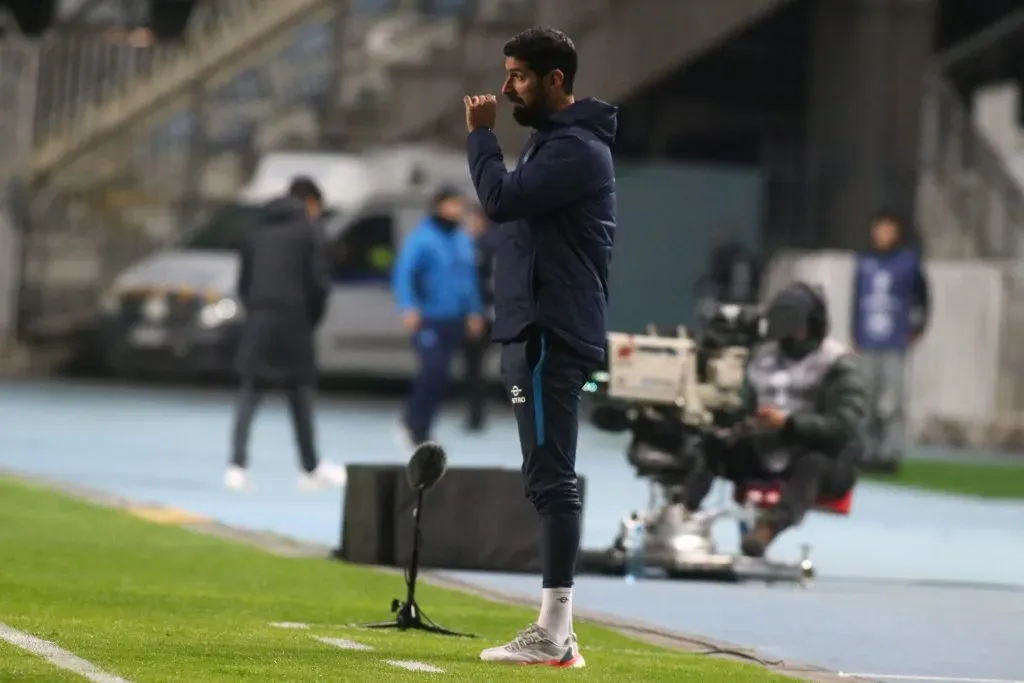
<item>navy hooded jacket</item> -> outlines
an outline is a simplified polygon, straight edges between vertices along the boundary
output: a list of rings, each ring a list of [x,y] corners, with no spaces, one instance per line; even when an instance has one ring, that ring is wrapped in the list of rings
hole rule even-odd
[[[514,171],[507,172],[496,136],[490,129],[477,129],[468,135],[468,157],[471,176],[480,202],[488,218],[502,225],[506,235],[495,256],[495,319],[492,336],[497,343],[517,340],[528,326],[535,324],[559,336],[579,353],[594,360],[603,360],[605,351],[609,269],[616,225],[615,177],[611,148],[617,129],[617,107],[589,97],[576,102],[548,118],[529,139]]]

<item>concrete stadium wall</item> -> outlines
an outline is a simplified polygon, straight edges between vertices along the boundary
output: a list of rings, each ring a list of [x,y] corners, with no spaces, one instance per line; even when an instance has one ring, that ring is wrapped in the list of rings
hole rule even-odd
[[[617,168],[618,228],[612,266],[609,323],[613,330],[640,332],[651,322],[670,325],[691,324],[696,302],[694,282],[704,272],[708,253],[714,244],[728,233],[756,250],[759,245],[762,205],[762,182],[760,171],[736,167],[671,164],[630,165],[621,163]]]

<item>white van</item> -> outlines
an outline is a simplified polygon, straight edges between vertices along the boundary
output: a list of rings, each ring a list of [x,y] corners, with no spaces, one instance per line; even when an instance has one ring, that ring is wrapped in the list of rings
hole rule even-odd
[[[219,374],[231,371],[244,313],[238,303],[235,290],[239,264],[237,249],[245,230],[254,224],[264,203],[283,194],[294,175],[313,177],[324,193],[326,211],[321,223],[328,245],[333,286],[324,319],[317,333],[318,362],[322,374],[404,379],[412,377],[417,366],[409,335],[403,328],[391,292],[391,267],[398,247],[413,228],[427,213],[432,192],[441,184],[453,184],[471,191],[464,155],[427,147],[412,146],[358,155],[272,154],[263,159],[250,184],[241,191],[238,202],[222,207],[212,218],[176,247],[156,252],[119,275],[101,302],[100,340],[107,367],[116,374],[129,375],[156,371],[186,374]],[[491,379],[498,377],[496,354],[491,354],[485,373]],[[461,359],[456,360],[454,372],[461,374]]]

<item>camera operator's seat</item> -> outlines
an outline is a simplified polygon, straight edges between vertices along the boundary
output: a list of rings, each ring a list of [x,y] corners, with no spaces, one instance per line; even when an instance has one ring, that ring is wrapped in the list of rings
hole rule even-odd
[[[762,509],[770,508],[778,503],[781,493],[781,482],[777,481],[754,480],[737,484],[734,488],[733,500],[741,506],[749,504]],[[813,506],[812,510],[843,516],[848,516],[851,511],[853,499],[853,487],[846,494],[838,498],[826,496],[820,496]]]

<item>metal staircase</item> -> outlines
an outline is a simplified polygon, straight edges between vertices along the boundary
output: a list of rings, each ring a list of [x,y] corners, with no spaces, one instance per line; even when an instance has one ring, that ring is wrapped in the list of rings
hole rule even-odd
[[[18,171],[31,147],[39,56],[39,50],[27,41],[9,39],[0,42],[0,346],[1,366],[14,340],[18,321],[18,300],[22,270],[22,233],[20,229],[15,185]]]
[[[381,125],[378,132],[383,142],[437,137],[461,144],[464,133],[461,112],[464,93],[496,93],[504,80],[502,46],[513,33],[535,24],[558,27],[572,37],[579,53],[581,67],[576,90],[579,94],[617,102],[664,76],[687,61],[708,50],[732,34],[785,5],[792,0],[731,0],[727,2],[667,2],[660,0],[601,0],[593,2],[544,2],[537,0],[510,0],[500,4],[503,10],[477,14],[464,24],[458,49],[439,54],[436,61],[394,72],[394,100],[387,108],[396,114]],[[507,150],[523,140],[524,132],[510,125],[498,131]]]
[[[1024,189],[1006,161],[977,127],[968,109],[952,86],[939,74],[935,74],[927,81],[922,140],[921,167],[917,205],[919,220],[924,230],[929,255],[948,258],[1024,259]]]
[[[27,246],[26,295],[36,329],[43,331],[74,327],[112,275],[140,255],[181,235],[180,208],[197,202],[196,189],[221,184],[221,194],[229,194],[244,178],[248,158],[288,140],[374,144],[430,137],[462,145],[462,94],[497,90],[503,78],[500,47],[514,33],[536,23],[561,27],[574,37],[581,54],[580,92],[616,101],[789,0],[735,0],[729,3],[665,3],[653,0],[547,3],[540,0],[477,0],[464,6],[472,12],[425,16],[408,0],[380,15],[352,15],[350,3],[337,0],[221,0],[206,6],[218,9],[194,21],[195,36],[185,47],[145,48],[137,54],[116,47],[117,72],[78,71],[80,83],[41,96],[35,144],[28,161],[32,186],[31,223],[37,228]],[[300,51],[315,39],[303,31],[341,25],[346,49],[340,57],[328,47]],[[74,62],[77,46],[50,45],[50,64]],[[240,171],[216,174],[218,182],[210,180],[211,169],[234,167]],[[90,85],[102,83],[85,97],[68,95]],[[506,143],[521,130],[502,131]]]
[[[24,162],[19,187],[26,210],[20,218],[24,235],[22,284],[19,299],[22,337],[37,340],[62,338],[88,325],[104,285],[123,267],[177,236],[176,214],[192,183],[189,173],[193,159],[190,112],[203,97],[232,82],[236,75],[294,39],[298,23],[316,17],[316,7],[327,7],[331,0],[298,0],[284,4],[260,0],[223,0],[205,5],[195,18],[191,47],[136,47],[106,44],[100,37],[55,35],[37,43],[41,54],[34,145]]]
[[[303,0],[276,3],[266,0],[217,0],[215,15],[199,18],[192,47],[110,52],[99,39],[82,38],[83,45],[54,41],[42,45],[53,74],[65,82],[42,81],[35,147],[30,159],[30,224],[36,227],[28,243],[25,297],[36,330],[74,329],[77,320],[89,315],[108,279],[139,256],[174,241],[208,209],[205,201],[230,198],[247,176],[257,155],[285,144],[291,148],[322,144],[329,109],[370,113],[386,88],[389,64],[426,59],[436,44],[455,41],[450,18],[424,18],[411,11],[350,14],[347,0]],[[107,66],[101,80],[92,68],[77,69],[81,55]],[[345,50],[341,55],[333,48],[340,38]],[[81,83],[67,85],[69,72]]]
[[[1018,304],[1024,292],[1024,186],[1010,165],[1008,154],[1017,150],[1000,148],[989,136],[946,75],[956,61],[1005,40],[1018,44],[1024,27],[1024,11],[1019,10],[940,56],[927,83],[924,107],[917,212],[928,256],[939,258],[981,260],[1000,270],[1003,302],[997,343],[999,372],[995,389],[998,412],[990,423],[949,423],[944,427],[966,436],[967,442],[985,448],[1000,448],[999,441],[1019,427],[1024,410],[1024,382],[1020,381],[1024,355],[1019,340],[1024,333],[1024,308]]]
[[[134,142],[189,105],[198,85],[209,90],[224,84],[248,66],[258,63],[274,50],[279,50],[290,37],[288,31],[302,23],[317,19],[320,12],[327,21],[334,3],[330,0],[291,0],[284,2],[269,0],[227,0],[203,27],[202,32],[187,49],[163,52],[144,74],[120,82],[105,99],[86,109],[37,143],[30,160],[32,178],[45,178],[55,187],[72,186],[81,181],[98,182],[108,177],[123,156],[125,143]]]

